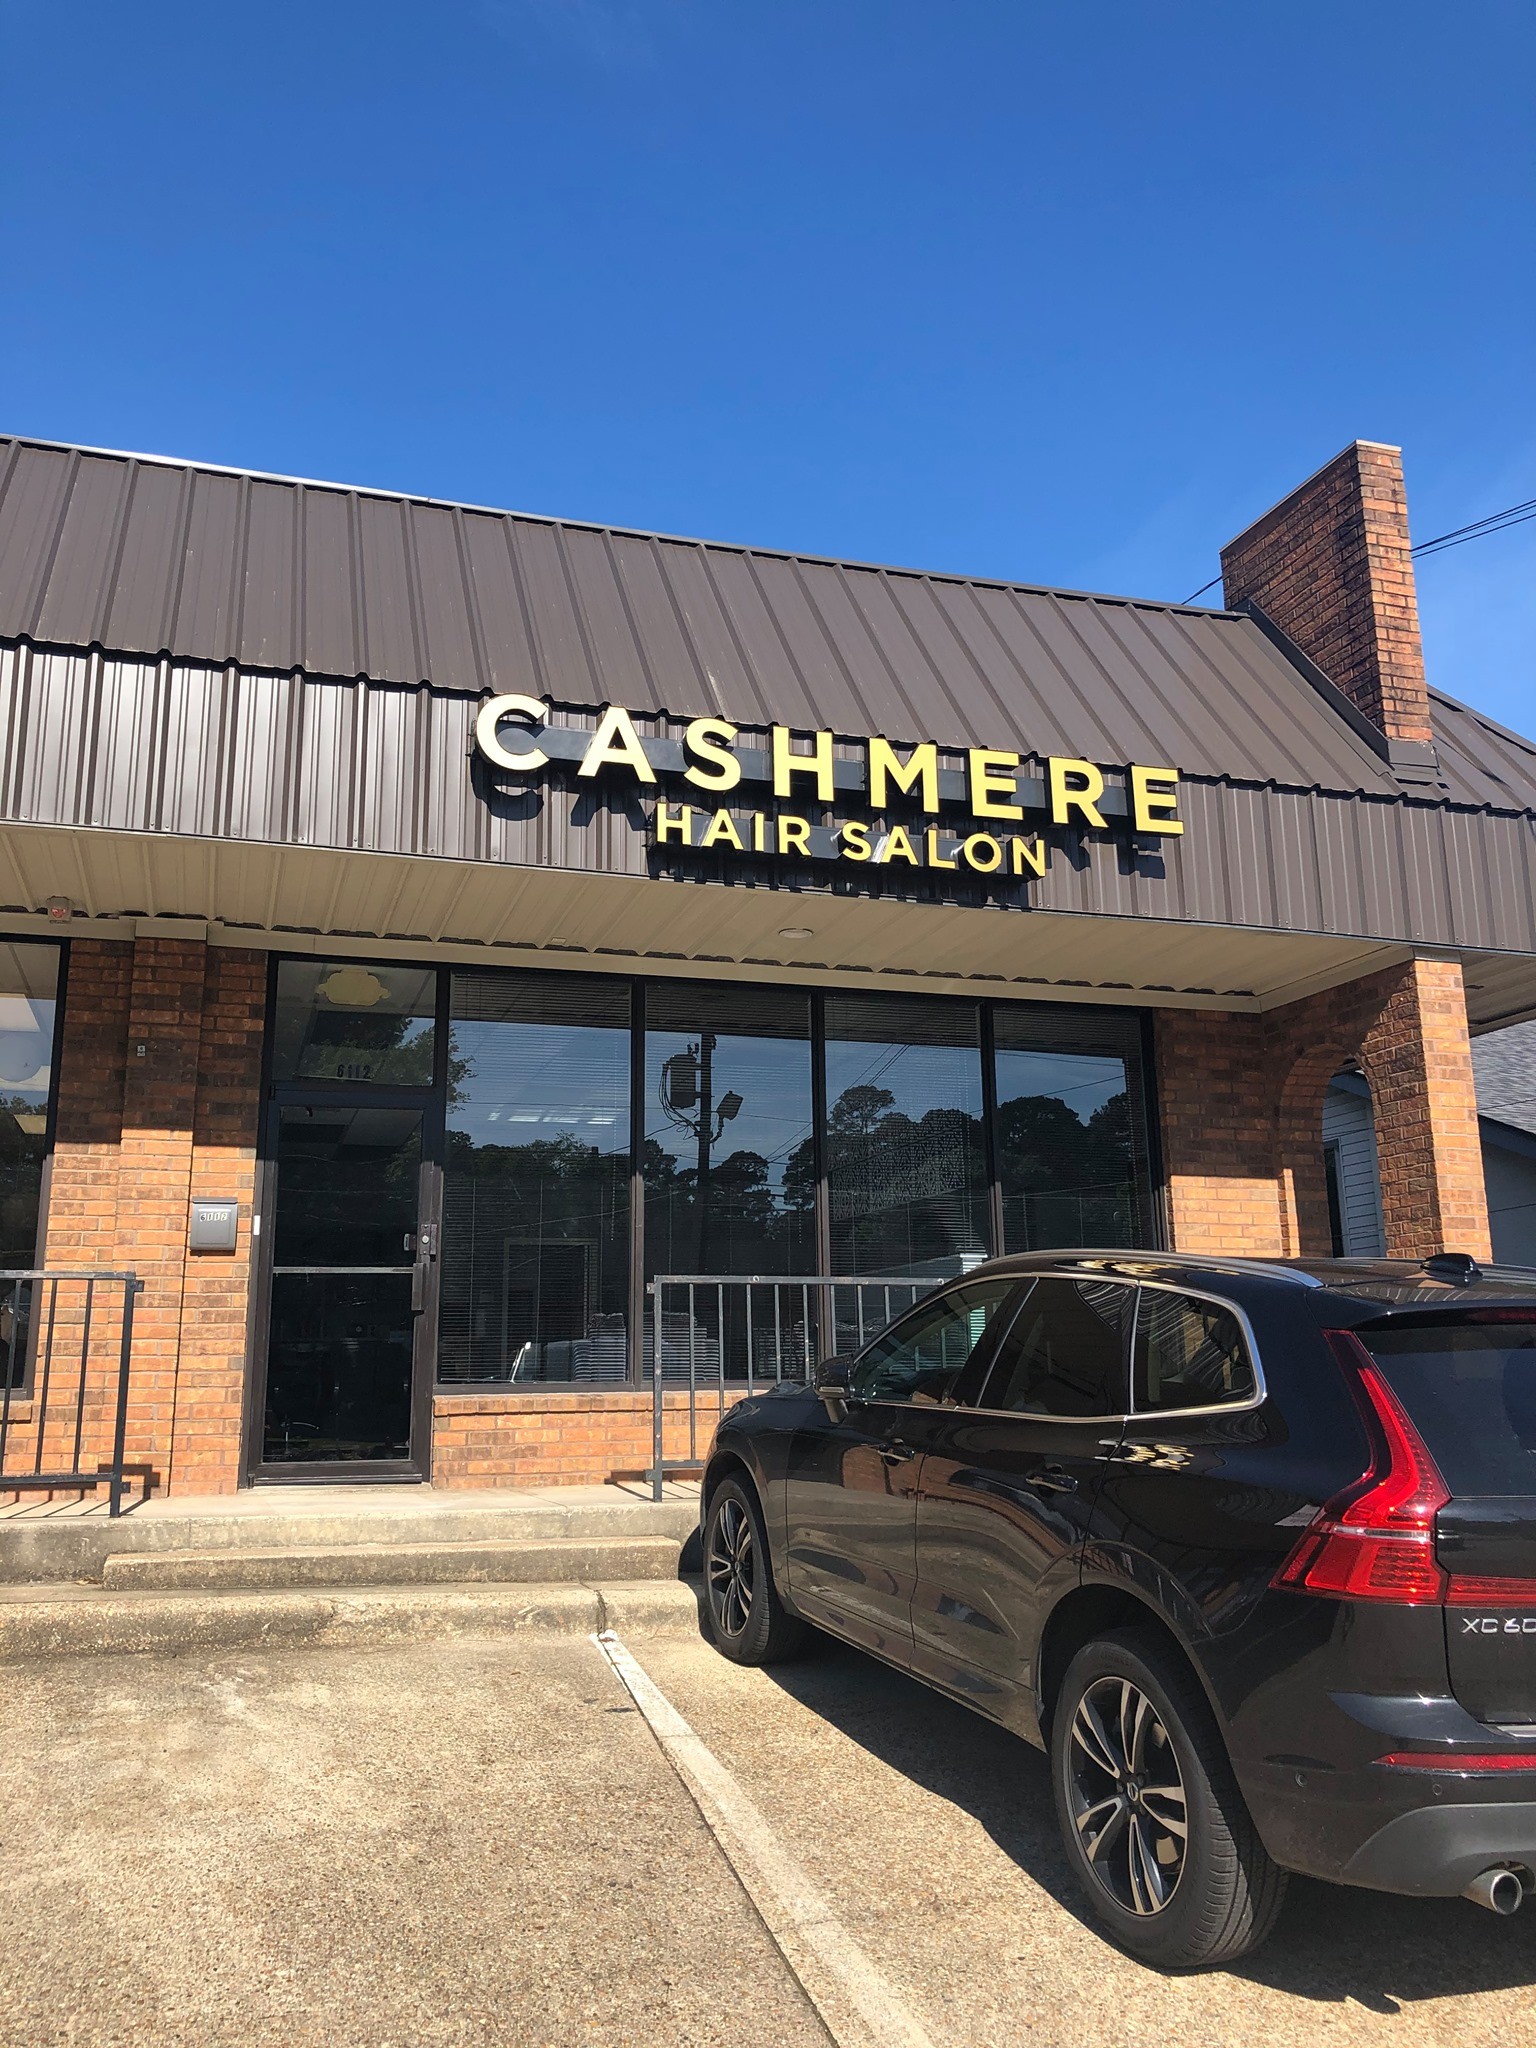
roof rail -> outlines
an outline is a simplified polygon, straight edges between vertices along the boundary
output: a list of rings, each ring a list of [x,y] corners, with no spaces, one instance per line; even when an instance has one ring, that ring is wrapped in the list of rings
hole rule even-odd
[[[1289,1282],[1308,1289],[1322,1289],[1325,1283],[1311,1273],[1278,1259],[1274,1261],[1218,1254],[1155,1250],[1137,1250],[1122,1247],[1075,1249],[1054,1253],[1043,1252],[1027,1255],[1043,1259],[1054,1257],[1060,1260],[1135,1262],[1146,1262],[1235,1271]]]

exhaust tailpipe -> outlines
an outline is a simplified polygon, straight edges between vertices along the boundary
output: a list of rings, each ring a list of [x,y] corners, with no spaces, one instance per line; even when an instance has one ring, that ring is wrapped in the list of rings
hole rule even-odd
[[[1508,1867],[1492,1867],[1479,1874],[1464,1890],[1463,1897],[1503,1918],[1513,1915],[1524,1901],[1525,1888],[1519,1875]]]

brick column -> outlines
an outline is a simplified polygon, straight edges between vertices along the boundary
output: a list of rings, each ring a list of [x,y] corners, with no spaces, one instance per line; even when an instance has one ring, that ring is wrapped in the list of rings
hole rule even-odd
[[[196,940],[140,939],[134,944],[120,1151],[117,1262],[134,1270],[144,1284],[136,1313],[131,1417],[134,1454],[149,1461],[168,1486],[178,1385],[185,1251],[191,1184],[193,1132],[207,947]]]
[[[208,949],[199,1051],[189,1195],[191,1200],[234,1199],[240,1204],[236,1253],[184,1253],[178,1382],[172,1455],[172,1479],[176,1492],[197,1494],[224,1493],[238,1487],[253,1252],[251,1221],[254,1208],[267,959],[264,954],[225,948]]]
[[[1288,1241],[1276,1169],[1274,1105],[1268,1083],[1265,1019],[1257,1015],[1194,1011],[1164,1011],[1157,1018],[1157,1077],[1171,1244],[1181,1250],[1277,1257],[1294,1248]]]
[[[1328,1255],[1330,1244],[1321,1130],[1323,1100],[1330,1079],[1347,1061],[1357,1062],[1372,1088],[1388,1256],[1418,1259],[1444,1249],[1491,1257],[1462,975],[1456,962],[1414,960],[1260,1016],[1211,1012],[1164,1012],[1158,1018],[1158,1078],[1172,1242],[1175,1248],[1263,1256]]]
[[[1492,1256],[1462,971],[1458,962],[1417,960],[1401,974],[1362,1043],[1360,1061],[1371,1087],[1375,1110],[1385,1236],[1389,1256],[1422,1257],[1441,1250],[1463,1251],[1484,1262]]]
[[[265,956],[181,939],[143,938],[131,944],[72,941],[62,1037],[56,1138],[49,1185],[45,1263],[133,1270],[145,1284],[136,1312],[128,1443],[130,1461],[147,1469],[156,1490],[225,1492],[238,1485],[266,967]],[[241,1206],[236,1254],[190,1254],[186,1245],[193,1196],[235,1198]]]

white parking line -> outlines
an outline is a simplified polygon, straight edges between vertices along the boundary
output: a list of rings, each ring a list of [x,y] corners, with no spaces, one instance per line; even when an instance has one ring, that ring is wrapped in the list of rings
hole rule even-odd
[[[631,1696],[839,2048],[934,2048],[930,2037],[870,1958],[851,1937],[803,1867],[782,1846],[772,1827],[738,1782],[678,1712],[612,1631],[592,1637]]]

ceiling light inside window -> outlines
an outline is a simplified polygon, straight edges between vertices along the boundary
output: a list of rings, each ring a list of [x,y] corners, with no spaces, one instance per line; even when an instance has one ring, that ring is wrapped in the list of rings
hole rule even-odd
[[[317,993],[332,1005],[352,1009],[369,1009],[387,998],[390,992],[387,985],[375,974],[362,966],[345,966],[335,970],[317,986]]]
[[[806,940],[814,936],[812,928],[796,927],[788,927],[779,929],[778,936],[785,939],[794,940]]]

